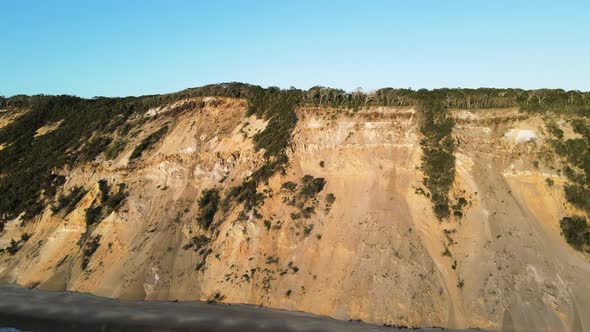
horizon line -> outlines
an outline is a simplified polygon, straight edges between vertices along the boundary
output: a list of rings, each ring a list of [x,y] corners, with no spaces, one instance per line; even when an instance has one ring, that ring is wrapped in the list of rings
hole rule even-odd
[[[104,95],[84,96],[73,93],[60,93],[54,94],[41,92],[32,94],[20,93],[9,96],[1,95],[0,93],[0,98],[8,99],[20,96],[32,97],[35,96],[70,96],[85,99],[110,98],[137,98],[155,96],[160,96],[172,94],[187,90],[203,88],[207,86],[231,84],[242,84],[252,86],[258,86],[265,89],[272,88],[278,88],[282,90],[287,90],[294,89],[304,91],[308,91],[314,88],[320,87],[329,89],[340,90],[347,94],[357,93],[370,94],[383,89],[389,89],[419,91],[422,90],[432,91],[448,89],[449,90],[478,90],[482,89],[503,90],[519,90],[528,91],[551,90],[560,90],[567,92],[590,93],[590,90],[555,88],[546,87],[530,89],[525,88],[511,87],[480,86],[476,88],[472,87],[445,87],[427,88],[399,87],[387,86],[366,90],[361,86],[349,90],[347,89],[318,84],[312,86],[308,88],[298,88],[294,86],[286,87],[274,85],[265,85],[234,81],[227,82],[209,83],[201,85],[184,88],[170,92],[150,93],[134,95]]]

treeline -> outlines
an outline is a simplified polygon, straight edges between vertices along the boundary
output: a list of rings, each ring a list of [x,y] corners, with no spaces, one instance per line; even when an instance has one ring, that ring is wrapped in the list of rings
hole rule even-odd
[[[473,109],[519,107],[527,111],[554,111],[568,113],[590,114],[590,92],[570,91],[559,89],[540,89],[536,90],[484,88],[474,89],[450,89],[420,90],[385,88],[368,93],[357,91],[348,93],[342,90],[318,86],[307,90],[304,94],[306,104],[356,108],[366,106],[414,106],[420,103],[423,95],[428,94],[443,103],[445,108]]]
[[[429,90],[422,89],[418,90],[391,88],[383,88],[368,93],[358,89],[352,92],[321,86],[316,86],[307,90],[291,89],[280,89],[276,87],[262,88],[258,86],[234,82],[232,83],[214,84],[180,91],[175,93],[159,95],[150,95],[138,97],[116,98],[95,97],[94,99],[124,100],[133,104],[137,109],[147,109],[164,105],[185,98],[205,96],[219,96],[237,98],[244,98],[256,104],[267,91],[276,94],[280,91],[289,93],[304,104],[325,106],[354,108],[368,106],[414,106],[418,104],[423,94],[428,93],[439,99],[447,108],[470,109],[517,107],[530,111],[590,112],[590,92],[583,92],[575,90],[567,91],[560,89],[538,89],[534,90],[514,89],[481,88],[475,89],[448,88]],[[8,98],[0,97],[0,108],[14,107],[19,108],[29,107],[37,99],[49,97],[44,95],[34,96],[19,95]]]

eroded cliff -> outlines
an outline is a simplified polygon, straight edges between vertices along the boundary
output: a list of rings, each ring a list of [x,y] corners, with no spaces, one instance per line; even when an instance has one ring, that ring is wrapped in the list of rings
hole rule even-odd
[[[112,132],[113,142],[126,139],[110,159],[105,151],[93,161],[54,171],[66,178],[54,201],[37,217],[24,223],[19,216],[7,222],[0,238],[0,248],[16,248],[0,254],[0,280],[43,289],[81,291],[109,297],[146,300],[211,300],[232,303],[247,303],[391,325],[466,327],[512,331],[590,331],[590,265],[588,254],[571,247],[560,233],[560,219],[573,214],[585,215],[565,199],[563,185],[567,180],[549,144],[546,115],[519,112],[517,108],[466,110],[447,110],[453,122],[454,178],[449,195],[451,216],[440,220],[434,212],[429,190],[424,186],[422,115],[416,106],[366,106],[354,110],[327,106],[296,106],[297,121],[285,152],[288,161],[265,177],[259,175],[268,163],[264,149],[257,149],[254,137],[272,124],[272,119],[249,111],[247,101],[239,98],[197,97],[174,102],[128,118],[132,128],[126,133]],[[576,136],[566,119],[554,114],[551,118],[570,136]]]

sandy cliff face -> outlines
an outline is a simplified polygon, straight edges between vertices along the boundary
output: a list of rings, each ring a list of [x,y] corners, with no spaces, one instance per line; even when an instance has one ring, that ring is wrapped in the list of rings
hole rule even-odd
[[[371,107],[355,113],[322,107],[306,107],[297,109],[298,123],[293,133],[287,169],[256,189],[265,196],[262,205],[248,212],[231,202],[219,208],[209,229],[202,228],[197,221],[202,190],[217,188],[222,193],[239,184],[263,164],[262,151],[256,151],[251,138],[268,123],[247,114],[244,100],[207,98],[181,102],[148,112],[138,123],[143,124],[115,161],[100,160],[62,173],[68,177],[64,192],[79,185],[89,190],[70,213],[45,211],[42,217],[20,228],[18,219],[8,224],[0,242],[2,248],[25,232],[33,235],[14,256],[0,255],[0,275],[3,281],[48,289],[66,289],[128,299],[165,300],[217,300],[230,303],[248,303],[392,325],[467,327],[512,331],[590,331],[590,264],[588,258],[571,248],[560,235],[558,220],[572,210],[563,197],[562,178],[546,165],[534,163],[544,155],[543,119],[519,113],[515,110],[454,111],[457,175],[452,195],[468,199],[463,216],[440,222],[434,216],[430,200],[423,193],[422,181],[419,115],[414,108]],[[98,182],[103,178],[113,187],[124,182],[129,196],[100,222],[87,226],[85,211],[101,200]],[[165,125],[169,127],[166,137],[137,161],[129,161],[132,151],[143,139]],[[308,194],[301,194],[311,177],[326,181]],[[100,243],[89,256],[82,239],[97,238]],[[546,185],[547,177],[554,179],[555,186]]]

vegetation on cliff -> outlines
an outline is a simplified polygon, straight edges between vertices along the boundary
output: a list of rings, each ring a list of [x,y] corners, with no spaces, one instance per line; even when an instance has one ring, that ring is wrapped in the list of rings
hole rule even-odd
[[[573,130],[581,138],[564,138],[564,131],[554,122],[549,122],[546,127],[552,138],[548,141],[554,150],[561,158],[565,166],[563,172],[569,181],[564,184],[565,199],[575,207],[585,212],[587,215],[590,214],[590,126],[588,119],[578,117],[568,120]],[[587,244],[590,245],[590,230],[586,222],[586,219],[580,216],[571,216],[563,218],[560,222],[562,232],[567,242],[577,249],[582,249],[587,240]]]
[[[218,209],[220,200],[219,190],[215,189],[209,189],[203,191],[201,197],[199,201],[199,206],[200,212],[197,218],[197,220],[200,226],[205,229],[209,229],[210,226]]]
[[[78,186],[71,189],[69,193],[65,194],[59,194],[57,201],[51,208],[54,213],[57,213],[63,210],[65,215],[66,215],[73,211],[76,205],[83,197],[87,192],[82,186]]]
[[[574,216],[572,217],[565,217],[561,219],[560,223],[560,227],[563,235],[568,243],[578,250],[580,250],[586,245],[590,246],[590,231],[587,223],[586,218],[578,216]]]
[[[82,251],[82,255],[81,268],[82,270],[86,270],[90,261],[92,256],[100,246],[101,235],[96,235],[86,242]]]
[[[19,97],[8,103],[20,105],[31,110],[18,117],[15,121],[0,129],[0,142],[6,146],[0,153],[0,172],[3,176],[0,179],[0,230],[5,221],[12,219],[23,213],[23,220],[27,220],[41,212],[54,198],[57,190],[66,179],[55,174],[67,165],[71,166],[92,160],[104,144],[92,138],[117,130],[133,113],[142,109],[137,103],[138,98],[97,98],[88,100],[70,96],[34,96],[25,98]],[[42,136],[35,136],[37,130],[45,125],[61,121],[58,128]]]
[[[133,151],[130,157],[130,160],[134,160],[140,158],[144,151],[152,149],[160,140],[164,137],[168,130],[168,126],[163,126],[163,127],[146,137]]]
[[[466,108],[517,107],[530,112],[552,111],[587,116],[590,112],[590,93],[585,92],[543,89],[539,90],[505,89],[440,89],[431,91],[387,88],[365,93],[359,90],[352,92],[318,86],[308,90],[268,88],[239,83],[209,85],[169,94],[137,97],[115,98],[96,97],[92,99],[84,99],[72,96],[15,96],[8,98],[0,97],[0,108],[27,110],[0,130],[0,144],[4,147],[0,152],[0,231],[6,221],[21,215],[24,222],[38,214],[55,200],[55,196],[65,179],[57,174],[66,167],[91,161],[102,154],[107,158],[114,158],[123,148],[125,141],[120,138],[130,131],[130,119],[135,115],[186,98],[209,96],[243,98],[248,101],[248,112],[269,121],[268,126],[254,137],[256,149],[264,151],[266,162],[240,185],[227,192],[225,201],[236,201],[251,209],[261,203],[262,198],[255,189],[277,172],[284,170],[288,162],[286,151],[297,120],[294,110],[299,105],[326,105],[355,110],[367,106],[419,106],[424,113],[421,128],[425,138],[423,146],[426,152],[423,167],[426,174],[425,185],[430,191],[437,217],[449,216],[449,201],[446,197],[454,176],[452,162],[453,144],[449,134],[453,124],[443,109],[450,108]],[[579,180],[575,186],[567,189],[568,197],[583,209],[590,209],[584,197],[590,197],[587,185],[581,185]],[[139,146],[132,155],[139,158],[143,150],[151,148],[166,130],[161,129]],[[35,135],[41,127],[59,123],[57,128],[43,135]],[[568,149],[577,149],[578,143],[572,142]],[[575,179],[580,172],[567,172]],[[113,141],[112,133],[117,133],[119,138]]]
[[[430,192],[430,198],[432,202],[435,215],[440,219],[447,218],[450,216],[449,199],[448,195],[454,181],[455,171],[454,142],[452,136],[452,130],[455,123],[448,115],[442,101],[429,93],[424,93],[420,103],[421,118],[420,129],[424,138],[420,141],[423,150],[422,163],[422,169],[425,175],[423,183]]]

